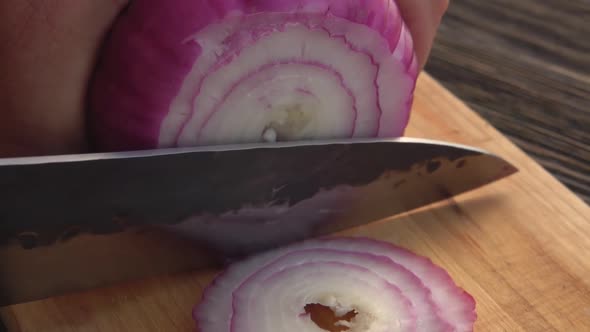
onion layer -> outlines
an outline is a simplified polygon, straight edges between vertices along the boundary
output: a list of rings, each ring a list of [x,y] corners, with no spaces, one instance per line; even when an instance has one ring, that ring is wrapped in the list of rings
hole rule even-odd
[[[369,332],[414,331],[434,332],[443,331],[472,331],[476,319],[474,299],[456,285],[448,274],[429,260],[387,243],[363,238],[328,238],[308,241],[269,251],[234,264],[221,274],[205,292],[201,303],[195,307],[193,315],[201,332],[255,332],[280,331],[289,332],[326,331],[326,326],[320,327],[309,312],[310,306],[320,306],[331,309],[336,319],[331,331]]]
[[[117,22],[103,50],[90,92],[91,126],[94,142],[99,150],[115,150],[290,140],[365,137],[396,137],[402,135],[408,120],[418,68],[410,35],[393,0],[293,0],[289,1],[263,0],[168,0],[145,0],[132,3]]]

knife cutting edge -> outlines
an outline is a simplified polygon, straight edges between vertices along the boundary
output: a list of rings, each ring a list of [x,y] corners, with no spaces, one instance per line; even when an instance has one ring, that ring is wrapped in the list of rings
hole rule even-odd
[[[59,156],[0,159],[0,306],[25,302],[144,277],[193,270],[268,248],[353,227],[397,215],[472,190],[515,173],[516,168],[498,156],[472,147],[424,139],[401,138],[397,139],[366,139],[250,144]]]

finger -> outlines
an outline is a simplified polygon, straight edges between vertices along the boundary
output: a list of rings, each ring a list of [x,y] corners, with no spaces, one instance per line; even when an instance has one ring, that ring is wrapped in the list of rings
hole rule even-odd
[[[414,41],[416,54],[421,68],[423,68],[430,54],[434,39],[441,20],[449,5],[449,0],[396,0],[403,18],[411,32]]]
[[[84,149],[85,138],[84,95],[88,79],[94,66],[95,56],[101,40],[124,3],[117,0],[0,0],[0,73],[0,77],[8,78],[0,80],[0,155],[34,155],[78,152]]]

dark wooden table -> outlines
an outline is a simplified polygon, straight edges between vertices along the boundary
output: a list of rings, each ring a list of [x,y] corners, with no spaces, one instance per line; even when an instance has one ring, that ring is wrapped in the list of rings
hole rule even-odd
[[[584,200],[590,204],[590,0],[451,0],[450,8],[442,23],[430,60],[426,67],[428,72],[529,154]]]

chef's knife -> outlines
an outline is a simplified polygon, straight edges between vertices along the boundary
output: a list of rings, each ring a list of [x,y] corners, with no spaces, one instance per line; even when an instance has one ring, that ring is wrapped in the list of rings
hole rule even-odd
[[[396,215],[479,187],[514,173],[516,169],[504,160],[481,149],[444,142],[407,138],[275,143],[154,150],[115,153],[0,159],[0,305],[9,305],[106,285],[127,280],[197,269],[276,246],[345,229]]]

